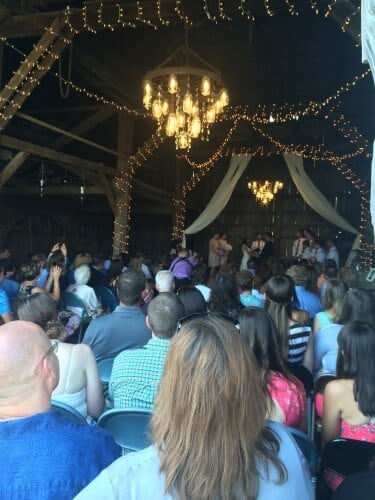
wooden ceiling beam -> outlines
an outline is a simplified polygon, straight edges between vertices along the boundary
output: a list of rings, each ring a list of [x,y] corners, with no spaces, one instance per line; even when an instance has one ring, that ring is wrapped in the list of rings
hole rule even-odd
[[[117,173],[116,169],[107,166],[65,153],[58,152],[48,148],[37,145],[21,140],[4,135],[0,135],[0,145],[21,151],[57,162],[64,165],[76,167],[80,167],[82,170],[82,174],[84,174],[84,170],[92,171],[113,176]]]
[[[21,166],[28,157],[29,155],[22,151],[21,151],[16,154],[2,170],[0,173],[0,191],[4,184],[8,181]]]

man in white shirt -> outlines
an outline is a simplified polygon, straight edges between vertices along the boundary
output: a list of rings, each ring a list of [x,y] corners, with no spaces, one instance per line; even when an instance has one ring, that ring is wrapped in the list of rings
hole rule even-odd
[[[303,250],[303,243],[305,239],[303,235],[303,229],[299,229],[296,231],[296,235],[297,239],[294,241],[292,249],[292,259],[297,262],[301,261]]]
[[[311,245],[314,251],[314,254],[312,259],[311,260],[312,264],[316,262],[321,264],[325,261],[326,257],[326,253],[323,247],[323,244],[321,240],[314,240]]]
[[[328,250],[326,256],[326,260],[330,259],[335,261],[338,270],[339,266],[339,254],[337,249],[332,239],[328,239],[326,242],[326,247]]]
[[[310,247],[310,244],[308,240],[304,240],[303,245],[302,259],[300,260],[306,260],[309,264],[310,260],[314,257],[314,252],[313,248]]]

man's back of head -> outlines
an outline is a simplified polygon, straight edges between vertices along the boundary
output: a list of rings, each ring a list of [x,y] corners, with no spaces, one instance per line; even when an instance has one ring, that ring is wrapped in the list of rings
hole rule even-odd
[[[59,377],[59,365],[58,360],[54,353],[54,347],[43,330],[35,324],[24,321],[14,321],[0,327],[0,420],[11,420],[15,418],[25,417],[50,410],[50,400],[52,392],[57,385]]]
[[[142,293],[145,288],[146,280],[145,276],[143,272],[133,268],[129,268],[121,273],[118,278],[117,284],[118,290],[118,295],[121,303],[126,306],[136,306],[140,304],[141,298]]]
[[[155,286],[156,290],[160,293],[167,292],[172,292],[174,288],[174,279],[173,274],[171,271],[167,270],[161,270],[156,274],[155,279]]]
[[[181,301],[174,293],[167,292],[159,295],[150,302],[148,309],[148,322],[153,333],[157,338],[168,339],[172,337],[176,331],[177,325],[179,320],[184,314],[184,307]]]

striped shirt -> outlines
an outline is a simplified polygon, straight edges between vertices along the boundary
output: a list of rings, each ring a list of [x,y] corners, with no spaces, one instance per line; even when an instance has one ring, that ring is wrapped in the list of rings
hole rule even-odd
[[[311,333],[311,327],[297,323],[289,327],[289,331],[288,344],[289,344],[288,355],[287,361],[291,363],[302,363],[308,343],[309,337]]]
[[[126,350],[119,354],[115,359],[111,376],[109,387],[110,394],[113,400],[115,408],[127,408],[132,407],[152,409],[160,380],[163,371],[165,359],[170,343],[170,339],[151,338],[144,347],[140,349]]]

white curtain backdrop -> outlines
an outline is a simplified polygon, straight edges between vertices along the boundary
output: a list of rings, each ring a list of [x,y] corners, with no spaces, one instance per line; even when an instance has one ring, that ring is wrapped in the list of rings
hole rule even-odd
[[[306,173],[304,169],[302,157],[291,153],[283,153],[283,156],[287,165],[291,176],[299,192],[306,203],[323,218],[324,218],[332,224],[346,231],[356,234],[358,234],[358,230],[348,223],[343,217],[339,215],[333,207],[311,180]]]
[[[361,34],[362,56],[362,63],[369,63],[371,70],[375,82],[375,0],[362,0],[361,5]],[[371,183],[370,206],[371,217],[373,226],[375,229],[375,142],[374,140],[373,149],[372,165],[371,174]]]
[[[184,234],[194,234],[202,230],[215,220],[225,207],[230,199],[233,191],[237,183],[247,166],[251,158],[251,155],[236,155],[232,156],[228,170],[217,190],[204,210],[198,217],[189,227],[185,229]]]

